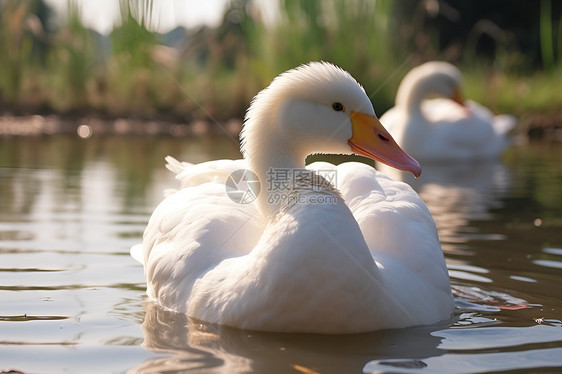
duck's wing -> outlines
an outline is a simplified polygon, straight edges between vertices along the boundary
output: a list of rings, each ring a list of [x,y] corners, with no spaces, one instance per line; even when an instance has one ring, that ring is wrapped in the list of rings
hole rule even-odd
[[[410,248],[418,246],[421,240],[427,241],[422,251],[437,253],[442,257],[434,221],[427,207],[416,192],[406,183],[393,180],[370,166],[360,163],[352,162],[338,165],[336,169],[337,173],[337,185],[360,226],[367,242],[372,252],[381,253],[389,253],[395,256],[411,257]]]
[[[237,170],[244,170],[246,167],[246,163],[244,159],[232,160],[217,160],[205,162],[197,164],[193,164],[185,162],[180,162],[171,156],[167,156],[165,159],[167,163],[166,166],[169,170],[176,174],[176,177],[180,182],[182,188],[199,185],[204,183],[211,182],[225,183],[225,182],[232,173]]]
[[[214,161],[196,165],[182,164],[169,157],[168,164],[170,169],[177,173],[176,177],[180,180],[182,187],[164,199],[154,211],[144,232],[142,248],[142,259],[147,279],[147,291],[149,295],[166,308],[180,312],[185,312],[187,303],[194,282],[224,259],[244,255],[250,251],[258,240],[263,230],[261,215],[253,203],[242,204],[231,199],[227,194],[226,183],[228,177],[234,171],[243,168],[245,164],[242,160],[231,161],[227,160]],[[138,246],[130,251],[138,259],[140,250]]]
[[[461,106],[451,100],[441,99],[424,100],[422,107],[426,116],[431,123],[433,131],[426,144],[427,148],[434,150],[436,158],[463,159],[479,159],[498,156],[509,143],[505,135],[515,124],[514,118],[510,116],[500,117],[496,123],[496,117],[485,107],[472,101],[465,101],[466,107]]]
[[[517,123],[517,119],[513,115],[505,114],[494,115],[489,109],[478,103],[470,100],[469,99],[466,103],[472,113],[479,118],[481,118],[489,122],[493,128],[496,134],[500,136],[505,136],[516,127]]]
[[[442,260],[443,256],[439,243],[435,223],[426,205],[419,196],[408,184],[394,180],[368,165],[357,162],[347,162],[336,166],[326,162],[315,162],[307,167],[318,172],[332,172],[332,180],[341,193],[344,199],[360,226],[366,241],[372,253],[376,256],[385,253],[406,259],[411,258],[413,252],[422,259],[429,253],[438,255]],[[413,247],[419,247],[423,241],[422,250],[411,251]]]
[[[409,310],[417,310],[421,313],[439,313],[452,310],[452,298],[448,273],[441,248],[435,223],[427,207],[416,192],[406,183],[395,181],[367,165],[356,163],[345,163],[337,166],[337,185],[359,225],[368,246],[380,269],[390,294],[397,295],[398,302]]]
[[[517,120],[514,116],[507,114],[494,115],[489,109],[480,104],[473,101],[467,101],[466,103],[473,117],[488,125],[492,134],[488,136],[487,142],[482,142],[484,156],[497,156],[512,142],[511,134],[517,124]]]
[[[468,113],[465,107],[449,99],[439,98],[435,98],[422,101],[421,106],[421,111],[429,123],[452,123],[466,118]]]

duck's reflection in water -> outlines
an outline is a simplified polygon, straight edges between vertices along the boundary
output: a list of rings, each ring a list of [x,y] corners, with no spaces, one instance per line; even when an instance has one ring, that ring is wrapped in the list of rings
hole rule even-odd
[[[243,372],[276,373],[298,372],[307,373],[351,373],[362,372],[366,364],[370,368],[380,365],[390,370],[394,367],[424,367],[423,359],[441,355],[446,352],[437,348],[441,339],[432,335],[432,332],[448,327],[451,323],[397,330],[388,330],[364,334],[338,335],[269,333],[248,331],[200,323],[189,319],[184,315],[164,310],[148,301],[145,305],[146,315],[142,326],[145,336],[143,346],[152,352],[165,354],[146,361],[130,371],[130,373],[146,373],[188,371],[211,373],[238,373]]]

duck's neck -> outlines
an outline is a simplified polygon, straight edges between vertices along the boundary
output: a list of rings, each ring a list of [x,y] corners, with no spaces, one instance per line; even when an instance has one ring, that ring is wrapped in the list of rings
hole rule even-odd
[[[299,140],[287,135],[283,126],[277,126],[270,122],[275,122],[275,117],[259,116],[245,123],[243,133],[243,153],[249,169],[257,175],[260,181],[260,191],[257,197],[256,202],[258,207],[265,217],[270,218],[274,217],[287,206],[287,197],[294,192],[294,170],[305,170],[305,159],[307,152],[302,149]]]
[[[295,171],[302,170],[306,167],[304,160],[306,155],[297,152],[288,144],[282,138],[269,136],[259,138],[259,146],[251,148],[245,152],[245,157],[248,163],[249,169],[257,175],[260,181],[261,188],[256,200],[259,209],[266,217],[271,218],[276,216],[288,203],[287,199],[294,190],[294,179]]]
[[[403,81],[398,90],[396,98],[396,106],[403,108],[411,117],[424,118],[421,109],[421,103],[431,93],[432,89],[431,84],[430,86],[431,81],[424,77],[417,79],[410,79],[406,81]]]

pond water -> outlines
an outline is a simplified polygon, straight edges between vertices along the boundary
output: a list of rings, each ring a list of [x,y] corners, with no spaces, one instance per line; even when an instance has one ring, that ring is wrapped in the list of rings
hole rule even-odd
[[[168,137],[149,138],[95,137],[84,139],[67,135],[36,138],[0,138],[0,371],[13,369],[28,373],[112,373],[173,372],[222,373],[246,372],[273,373],[339,373],[416,372],[450,373],[518,371],[551,372],[562,370],[562,144],[529,144],[510,148],[500,163],[457,165],[453,168],[440,165],[425,165],[421,180],[410,181],[426,201],[437,222],[454,289],[457,308],[455,321],[438,325],[343,336],[259,333],[188,322],[185,317],[162,311],[146,300],[143,268],[129,256],[129,248],[140,241],[145,226],[164,189],[176,186],[172,175],[164,169],[164,156],[169,154],[186,161],[197,162],[219,158],[239,158],[238,145],[227,138],[180,139]]]

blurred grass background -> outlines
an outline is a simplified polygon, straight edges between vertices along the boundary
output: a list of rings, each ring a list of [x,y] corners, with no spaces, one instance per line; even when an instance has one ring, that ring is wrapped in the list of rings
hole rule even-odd
[[[464,75],[466,97],[481,102],[497,112],[510,112],[522,117],[534,115],[562,116],[562,68],[560,61],[562,50],[562,3],[549,0],[532,1],[392,0],[278,0],[279,13],[274,23],[267,23],[252,0],[232,0],[225,6],[221,23],[218,27],[177,28],[165,34],[154,33],[154,4],[152,0],[120,0],[121,20],[107,37],[85,27],[80,19],[81,10],[75,1],[69,0],[67,18],[61,22],[43,0],[0,0],[0,113],[19,114],[42,113],[103,115],[108,117],[161,118],[180,118],[188,122],[211,115],[220,121],[242,117],[252,97],[282,71],[312,60],[331,61],[349,71],[364,85],[380,115],[393,105],[395,93],[402,77],[414,66],[428,60],[438,59],[450,61],[460,67]]]

